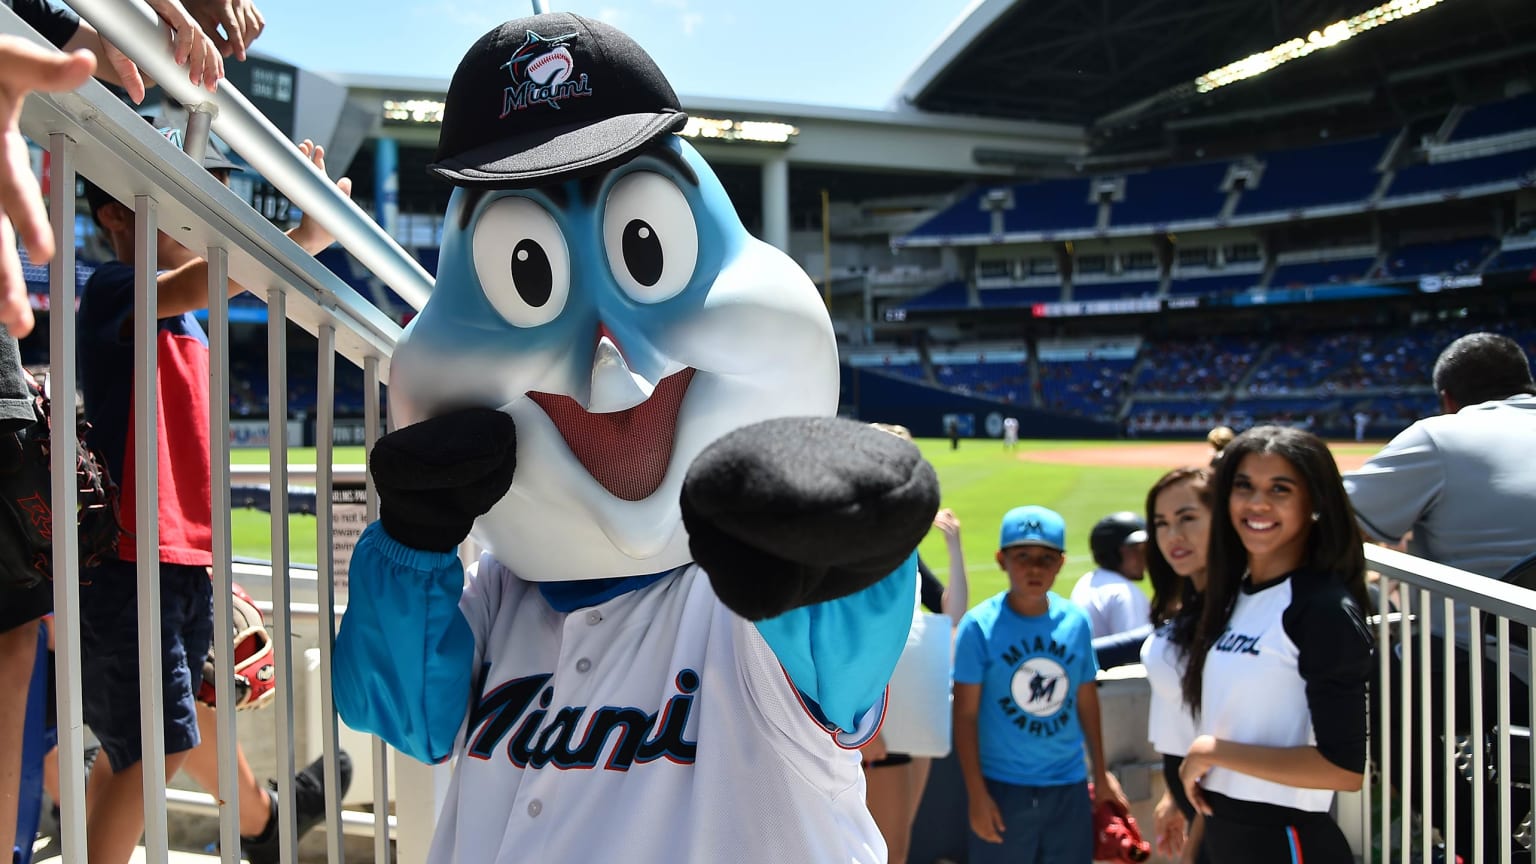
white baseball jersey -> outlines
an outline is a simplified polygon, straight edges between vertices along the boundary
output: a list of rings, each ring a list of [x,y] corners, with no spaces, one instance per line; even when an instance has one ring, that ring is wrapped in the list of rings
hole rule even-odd
[[[1324,756],[1358,772],[1365,768],[1366,688],[1371,662],[1371,639],[1357,608],[1341,584],[1303,570],[1255,588],[1245,580],[1226,628],[1208,652],[1203,670],[1199,732],[1235,742],[1276,747],[1317,746]],[[1322,813],[1331,808],[1333,791],[1292,787],[1222,768],[1213,768],[1201,782],[1205,788],[1240,800],[1273,804]]]
[[[694,564],[640,589],[567,614],[552,609],[534,583],[524,582],[486,555],[459,603],[476,641],[476,665],[482,672],[455,749],[457,763],[429,860],[437,864],[509,864],[513,862],[624,862],[632,864],[687,862],[795,862],[799,864],[884,862],[887,848],[866,808],[858,746],[874,734],[885,706],[869,711],[853,735],[838,734],[813,718],[755,625],[730,612],[717,599],[706,575]]]
[[[1165,622],[1142,644],[1141,655],[1151,692],[1148,725],[1148,739],[1157,753],[1184,758],[1196,736],[1196,723],[1191,711],[1183,700],[1182,679],[1186,665],[1177,648],[1169,638],[1169,625]]]
[[[1103,568],[1097,568],[1081,577],[1072,589],[1070,600],[1088,614],[1094,639],[1132,630],[1150,623],[1150,602],[1146,595],[1130,580],[1121,573]]]

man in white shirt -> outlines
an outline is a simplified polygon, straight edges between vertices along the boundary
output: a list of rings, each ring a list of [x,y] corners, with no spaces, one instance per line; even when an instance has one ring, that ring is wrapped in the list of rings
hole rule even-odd
[[[1088,614],[1095,639],[1139,628],[1150,623],[1150,604],[1146,594],[1135,583],[1145,576],[1145,544],[1148,538],[1143,519],[1133,512],[1123,511],[1106,516],[1095,525],[1090,535],[1090,546],[1097,568],[1083,576],[1072,589],[1071,600]]]

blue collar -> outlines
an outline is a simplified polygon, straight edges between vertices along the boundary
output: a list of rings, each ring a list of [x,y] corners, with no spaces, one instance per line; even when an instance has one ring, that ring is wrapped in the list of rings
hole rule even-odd
[[[548,582],[537,583],[542,596],[551,607],[562,613],[569,613],[579,609],[598,605],[625,593],[642,589],[679,570],[676,568],[658,573],[626,577],[572,581]]]

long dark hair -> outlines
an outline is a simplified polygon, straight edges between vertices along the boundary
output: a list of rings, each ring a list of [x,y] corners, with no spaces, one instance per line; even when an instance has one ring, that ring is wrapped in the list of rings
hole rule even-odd
[[[1201,703],[1203,671],[1208,650],[1225,631],[1241,589],[1241,582],[1247,567],[1247,553],[1231,520],[1229,506],[1236,473],[1248,454],[1276,454],[1283,458],[1300,474],[1318,518],[1309,526],[1303,568],[1341,582],[1364,611],[1368,606],[1362,536],[1331,452],[1323,440],[1303,430],[1277,426],[1259,426],[1242,433],[1227,447],[1216,470],[1213,493],[1214,503],[1207,567],[1207,583],[1201,615],[1191,641],[1183,683],[1184,702],[1198,715]]]
[[[1151,620],[1155,627],[1171,620],[1170,640],[1182,655],[1191,643],[1200,614],[1203,593],[1195,589],[1193,581],[1176,573],[1158,547],[1155,534],[1146,545],[1146,564],[1153,590],[1151,605]],[[1182,483],[1191,483],[1197,498],[1214,515],[1214,501],[1210,470],[1204,467],[1190,466],[1175,469],[1162,476],[1149,490],[1146,501],[1147,526],[1156,526],[1155,506],[1157,497],[1163,492]]]

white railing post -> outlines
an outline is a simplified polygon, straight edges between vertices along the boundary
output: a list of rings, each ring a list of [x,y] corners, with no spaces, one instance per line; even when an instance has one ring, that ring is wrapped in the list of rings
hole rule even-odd
[[[156,803],[164,800],[166,787],[165,764],[166,757],[161,624],[158,501],[159,416],[157,361],[158,342],[157,277],[158,205],[151,195],[135,196],[133,351],[134,355],[134,441],[136,541],[141,747],[143,790],[144,842],[147,861],[162,864],[168,859],[168,828],[165,810]]]
[[[231,669],[233,660],[232,543],[230,491],[228,397],[229,390],[228,275],[228,254],[222,247],[207,248],[208,277],[209,400],[211,536],[214,626],[213,647],[215,658]],[[213,712],[216,727],[220,818],[219,832],[221,856],[224,864],[236,864],[239,860],[239,780],[237,764],[238,738],[233,675],[221,674],[215,680],[215,703],[223,709]]]
[[[58,676],[56,702],[59,763],[61,847],[67,861],[84,861],[86,856],[84,746],[80,666],[78,526],[74,516],[77,498],[75,471],[77,431],[74,422],[51,423],[51,489],[53,502],[54,633],[58,668],[65,673]],[[75,141],[60,131],[48,135],[52,179],[49,196],[56,255],[50,271],[50,309],[73,309],[76,293],[75,229]],[[49,315],[51,417],[73,419],[77,409],[76,386],[76,323],[73,314]]]

